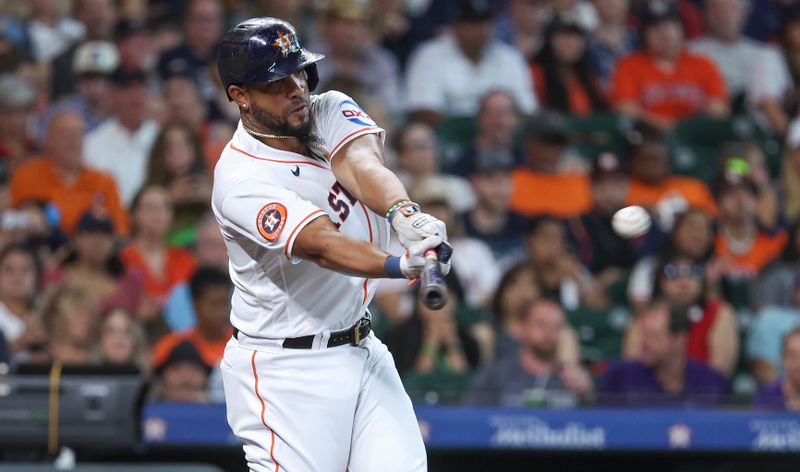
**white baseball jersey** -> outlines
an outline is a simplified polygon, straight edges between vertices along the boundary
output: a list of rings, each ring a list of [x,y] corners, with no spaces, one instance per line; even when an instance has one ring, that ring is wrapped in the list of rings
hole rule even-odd
[[[377,215],[350,195],[337,181],[329,162],[345,144],[360,136],[384,133],[349,96],[332,91],[310,97],[310,114],[312,122],[312,135],[320,146],[311,150],[322,155],[321,147],[327,156],[314,158],[269,147],[247,133],[240,124],[215,167],[212,207],[225,239],[230,259],[229,270],[235,288],[232,300],[231,321],[234,327],[251,336],[278,339],[316,334],[328,330],[345,329],[362,317],[374,293],[377,281],[346,275],[322,268],[312,262],[293,257],[292,248],[299,232],[314,219],[326,215],[348,236],[368,241],[385,251],[389,241],[389,225],[383,215]]]

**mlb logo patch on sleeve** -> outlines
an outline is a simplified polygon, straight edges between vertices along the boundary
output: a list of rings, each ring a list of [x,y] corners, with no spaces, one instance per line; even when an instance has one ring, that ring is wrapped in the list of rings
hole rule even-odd
[[[286,223],[287,212],[285,206],[279,203],[274,202],[266,205],[259,211],[256,224],[258,231],[266,240],[271,242],[276,240],[280,235]]]

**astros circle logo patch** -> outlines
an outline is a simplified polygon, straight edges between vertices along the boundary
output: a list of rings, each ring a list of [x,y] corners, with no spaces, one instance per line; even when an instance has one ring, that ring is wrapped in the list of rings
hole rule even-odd
[[[256,225],[259,233],[268,241],[275,241],[280,235],[286,223],[287,212],[285,206],[279,203],[269,203],[260,210],[257,217]]]

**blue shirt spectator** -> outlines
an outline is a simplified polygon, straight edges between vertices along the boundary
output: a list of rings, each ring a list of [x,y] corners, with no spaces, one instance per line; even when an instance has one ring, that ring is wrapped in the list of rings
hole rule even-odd
[[[763,387],[755,398],[754,404],[755,408],[778,410],[800,410],[800,328],[794,328],[782,337],[782,362],[785,374],[779,379]]]
[[[791,307],[767,306],[755,317],[749,331],[746,343],[747,352],[751,362],[752,371],[760,381],[765,383],[775,380],[781,371],[781,345],[784,336],[793,329],[800,326],[800,312],[797,308]]]

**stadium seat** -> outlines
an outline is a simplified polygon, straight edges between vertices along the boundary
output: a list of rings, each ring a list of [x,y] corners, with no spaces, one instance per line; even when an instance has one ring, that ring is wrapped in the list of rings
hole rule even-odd
[[[452,117],[444,120],[436,127],[436,135],[441,146],[441,152],[442,164],[446,165],[453,163],[460,153],[472,140],[476,131],[476,124],[473,117]]]
[[[588,159],[602,151],[608,150],[623,154],[625,147],[625,135],[631,124],[631,120],[621,115],[610,113],[598,113],[583,117],[568,117],[569,124],[573,132],[573,147],[580,155]]]
[[[750,119],[744,116],[736,116],[729,119],[720,119],[705,117],[699,117],[679,122],[673,130],[669,138],[671,151],[673,173],[697,177],[709,183],[714,181],[719,166],[718,159],[725,143],[753,141],[759,144],[765,153],[772,174],[776,176],[779,169],[781,154],[781,146],[779,141],[762,130]]]
[[[567,313],[568,321],[577,332],[581,348],[581,359],[586,362],[593,363],[616,358],[620,356],[623,338],[627,327],[630,323],[632,316],[630,310],[620,305],[606,310],[593,309],[582,307]]]

